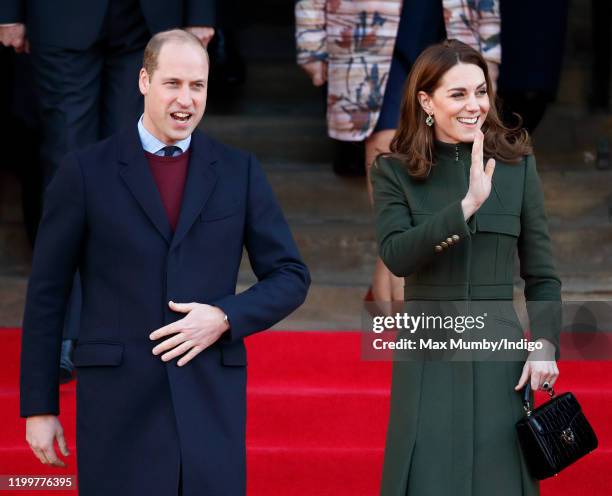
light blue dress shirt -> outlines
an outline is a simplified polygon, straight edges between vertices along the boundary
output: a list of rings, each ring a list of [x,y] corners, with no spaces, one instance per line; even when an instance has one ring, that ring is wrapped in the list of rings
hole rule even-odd
[[[143,121],[143,116],[142,114],[138,122],[138,130],[140,139],[144,150],[147,152],[160,156],[164,156],[163,148],[169,145],[164,143],[151,134],[144,126]],[[181,152],[175,151],[173,157],[185,152],[190,147],[191,135],[183,140],[177,142],[173,146],[180,148]]]

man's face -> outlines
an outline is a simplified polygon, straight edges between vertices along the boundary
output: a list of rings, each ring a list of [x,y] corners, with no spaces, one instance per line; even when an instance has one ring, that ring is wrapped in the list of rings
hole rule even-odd
[[[139,84],[140,90],[144,97],[144,114],[143,123],[147,130],[168,146],[189,137],[201,119],[205,109],[207,95],[208,63],[203,49],[189,43],[167,42],[159,51],[157,67],[151,76],[144,68],[140,70]]]

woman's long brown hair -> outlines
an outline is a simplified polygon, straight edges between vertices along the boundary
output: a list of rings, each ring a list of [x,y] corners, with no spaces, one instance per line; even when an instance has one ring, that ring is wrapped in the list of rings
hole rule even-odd
[[[419,103],[418,96],[419,90],[431,95],[439,85],[444,74],[454,66],[460,63],[476,65],[481,68],[485,76],[488,93],[491,99],[490,109],[482,126],[484,137],[484,151],[485,160],[492,157],[500,161],[514,163],[520,161],[523,156],[532,152],[530,139],[526,130],[522,129],[520,124],[515,128],[507,128],[501,121],[495,107],[495,98],[486,62],[480,53],[469,46],[456,40],[447,40],[424,50],[416,60],[405,84],[400,112],[400,122],[390,146],[391,156],[400,159],[406,166],[410,175],[419,179],[426,179],[434,162],[434,128],[427,126],[425,122],[427,115]]]

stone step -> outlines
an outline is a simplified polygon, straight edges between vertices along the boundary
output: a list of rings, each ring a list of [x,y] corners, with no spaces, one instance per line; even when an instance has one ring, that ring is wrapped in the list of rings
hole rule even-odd
[[[361,315],[363,308],[363,298],[367,290],[367,285],[351,286],[341,286],[316,283],[311,286],[305,304],[287,318],[277,324],[274,329],[297,330],[310,330],[314,329],[321,330],[350,329],[357,330],[361,328]],[[246,285],[241,285],[239,289],[248,287]]]
[[[22,275],[14,276],[0,274],[0,327],[17,327],[21,326],[25,302],[25,298],[27,287],[27,275]]]
[[[276,114],[260,113],[268,110],[273,104],[264,104],[261,109],[258,102],[252,103],[255,114],[241,111],[231,114],[217,114],[205,115],[201,128],[224,143],[251,151],[264,161],[330,162],[332,155],[332,143],[327,136],[324,112],[317,101],[302,105],[317,108],[317,112],[294,114],[295,108],[281,105]],[[598,136],[612,136],[612,131],[602,132],[598,134],[594,130],[581,137],[555,141],[549,136],[563,128],[568,135],[575,135],[584,123],[580,119],[566,124],[555,122],[552,116],[544,119],[535,138],[535,152],[540,172],[551,170],[556,171],[562,170],[579,172],[584,170],[595,171],[594,159]],[[538,137],[546,136],[545,141]],[[593,127],[585,123],[584,126]]]
[[[314,164],[287,162],[263,163],[269,179],[288,218],[295,221],[301,221],[305,219],[318,220],[343,220],[356,223],[371,222],[373,217],[367,196],[365,178],[341,178],[333,174],[330,166],[324,163]],[[545,198],[546,209],[551,227],[578,228],[591,227],[612,228],[612,171],[602,171],[583,166],[575,170],[555,170],[546,168],[540,172]]]
[[[288,330],[309,330],[360,329],[363,309],[363,298],[367,290],[368,283],[357,285],[324,284],[317,282],[315,278],[304,305],[290,316],[277,324],[274,328]],[[26,277],[0,277],[0,327],[21,327],[27,284]],[[612,296],[612,274],[606,277],[594,276],[580,278],[570,277],[563,279],[563,299],[576,301],[591,300],[610,300]],[[245,281],[250,277],[245,274],[237,289],[241,292],[248,288],[254,281]],[[515,298],[521,300],[520,285],[516,285]]]
[[[314,280],[317,284],[336,285],[356,285],[365,286],[369,284],[376,258],[377,246],[373,228],[367,224],[349,224],[328,222],[316,225],[304,224],[292,225],[293,234],[302,255],[312,274]],[[590,277],[595,279],[612,277],[612,268],[609,263],[612,258],[612,229],[588,228],[579,229],[557,228],[550,230],[556,267],[561,279],[574,278],[581,280]],[[248,261],[244,259],[242,272],[249,281],[254,281],[248,269]]]
[[[0,222],[0,275],[23,275],[29,273],[31,254],[31,250],[24,226],[21,222]]]
[[[344,178],[336,176],[327,162],[313,162],[286,160],[265,160],[262,164],[287,217],[293,222],[345,221],[358,223],[371,222],[373,218],[366,191],[365,178]],[[540,171],[545,197],[547,211],[551,226],[571,224],[576,227],[601,226],[611,227],[612,189],[612,171],[601,171],[583,165],[573,170],[555,170],[547,167]],[[17,179],[6,171],[0,174],[0,231],[6,223],[22,223],[20,188]],[[248,128],[243,132],[248,136]]]
[[[293,57],[288,61],[267,61],[249,62],[247,66],[248,76],[245,85],[228,93],[228,88],[216,88],[212,86],[208,95],[205,119],[215,116],[231,114],[238,119],[246,115],[265,116],[294,116],[297,122],[305,115],[323,118],[326,108],[326,93],[324,88],[313,86],[305,72],[300,68]]]
[[[255,115],[245,114],[240,116],[228,115],[216,115],[204,118],[200,127],[215,138],[228,145],[237,147],[256,154],[259,159],[265,162],[287,161],[292,162],[329,162],[332,155],[331,142],[326,136],[325,122],[323,116],[305,116],[298,119],[294,116],[288,115]]]
[[[317,329],[321,330],[330,329],[358,329],[361,321],[361,303],[364,295],[367,290],[367,285],[352,286],[325,285],[316,283],[312,285],[305,304],[288,318],[278,323],[275,329],[300,330]],[[27,286],[27,276],[6,276],[0,275],[0,327],[21,327]],[[250,274],[245,274],[237,288],[238,292],[244,291],[254,282]]]
[[[576,163],[581,164],[586,163],[591,164],[593,158],[588,156],[594,154],[598,140],[602,138],[612,139],[612,113],[594,113],[577,102],[565,103],[559,102],[548,106],[544,117],[532,137],[537,155],[543,152],[550,156],[553,163]]]
[[[23,218],[21,206],[21,186],[16,176],[8,171],[0,169],[0,223],[9,222],[21,222]]]
[[[348,286],[329,285],[315,281],[311,287],[306,302],[300,308],[287,318],[277,324],[274,328],[288,330],[307,330],[311,329],[326,330],[341,329],[339,330],[360,329],[362,325],[362,315],[364,311],[363,298],[368,290],[368,284]],[[563,280],[562,299],[567,301],[604,300],[608,301],[612,299],[612,273],[607,276],[569,277]],[[523,292],[521,284],[516,284],[514,295],[520,315],[525,313]],[[251,284],[242,282],[239,286],[239,292],[245,289]]]
[[[376,244],[373,228],[373,215],[368,203],[363,179],[339,179],[325,166],[306,167],[302,164],[280,165],[268,167],[269,178],[293,229],[295,237],[306,260],[316,273],[322,273],[322,282],[338,283],[367,284],[376,253]],[[612,258],[612,231],[607,208],[608,184],[599,177],[611,177],[609,172],[592,171],[588,173],[544,172],[543,179],[556,258],[563,274],[583,274],[601,271]],[[4,201],[0,221],[0,252],[3,274],[23,274],[29,266],[30,251],[18,208],[9,208]]]
[[[21,199],[21,190],[19,182],[14,175],[5,170],[0,170],[0,275],[23,275],[28,273],[31,255],[31,249],[23,222]]]
[[[566,228],[551,229],[551,235],[553,246],[553,251],[558,269],[562,275],[574,275],[603,273],[612,274],[612,267],[610,263],[612,259],[612,230],[609,226],[605,228],[595,227],[586,227],[578,229]]]
[[[285,214],[292,224],[300,223],[317,224],[324,222],[343,222],[349,224],[373,224],[373,213],[369,203],[366,187],[366,179],[362,177],[352,178],[337,177],[333,172],[330,165],[325,163],[316,163],[310,164],[281,162],[283,163],[263,164],[268,178]]]
[[[327,136],[327,132],[324,113],[318,100],[311,100],[290,105],[256,102],[242,104],[238,101],[233,103],[239,110],[229,114],[215,114],[205,115],[201,127],[215,138],[230,145],[249,150],[257,155],[262,161],[277,161],[330,162],[332,155],[331,141]],[[593,129],[588,133],[577,131],[582,125],[583,119],[554,121],[554,115],[544,119],[534,138],[535,148],[539,171],[556,170],[576,171],[589,170],[595,171],[594,159],[597,142],[601,137],[612,136],[612,116],[606,126],[610,130],[598,131]],[[551,135],[559,134],[561,130],[570,137],[554,140]],[[270,113],[268,109],[276,107],[275,113]],[[308,112],[300,111],[305,107],[311,108]]]
[[[612,228],[612,171],[598,170],[584,166],[575,170],[558,171],[547,169],[540,172],[545,198],[547,211],[550,217],[551,226],[567,223],[577,227],[598,226]]]

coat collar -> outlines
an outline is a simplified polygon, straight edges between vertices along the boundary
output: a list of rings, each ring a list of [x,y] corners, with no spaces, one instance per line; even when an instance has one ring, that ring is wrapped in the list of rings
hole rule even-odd
[[[464,162],[471,163],[471,152],[473,143],[448,143],[436,140],[434,142],[434,149],[436,158],[447,160],[451,162]]]
[[[214,142],[198,129],[192,134],[191,153],[179,219],[176,230],[173,235],[167,215],[164,209],[158,189],[151,172],[140,141],[136,127],[132,128],[119,134],[119,161],[122,165],[120,175],[128,188],[144,212],[169,246],[174,247],[182,241],[204,207],[214,189],[217,179],[217,173],[215,165],[218,159],[217,148]]]

